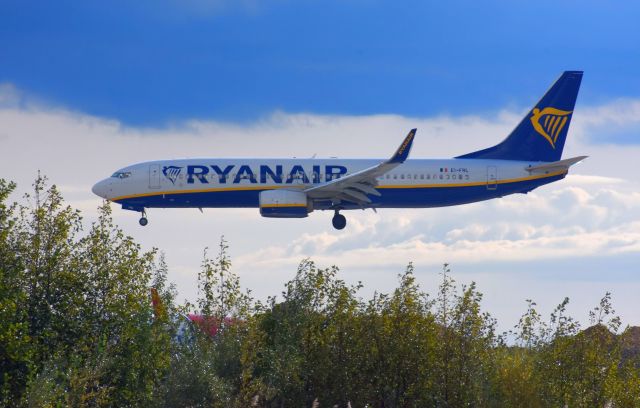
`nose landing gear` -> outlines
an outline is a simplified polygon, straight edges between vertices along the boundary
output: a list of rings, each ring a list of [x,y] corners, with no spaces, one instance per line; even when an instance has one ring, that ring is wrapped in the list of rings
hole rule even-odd
[[[336,210],[332,220],[333,227],[338,230],[341,230],[345,228],[346,224],[346,217],[343,215],[339,214],[339,210]]]

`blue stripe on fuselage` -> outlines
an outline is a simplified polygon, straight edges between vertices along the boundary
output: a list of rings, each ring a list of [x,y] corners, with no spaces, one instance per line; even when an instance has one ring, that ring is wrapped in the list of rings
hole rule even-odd
[[[475,186],[443,187],[426,187],[386,188],[380,189],[381,197],[369,196],[372,200],[371,206],[378,208],[423,208],[447,206],[476,202],[504,196],[510,194],[528,192],[538,187],[565,178],[565,173],[545,178],[498,184],[496,190],[489,190],[486,185]],[[264,190],[257,189],[245,190],[234,189],[229,191],[192,192],[166,195],[162,194],[121,199],[115,201],[126,207],[138,209],[142,207],[149,208],[198,208],[259,208],[259,193]],[[313,209],[330,209],[331,203],[327,201],[316,201]],[[341,206],[346,209],[362,207],[344,201]]]

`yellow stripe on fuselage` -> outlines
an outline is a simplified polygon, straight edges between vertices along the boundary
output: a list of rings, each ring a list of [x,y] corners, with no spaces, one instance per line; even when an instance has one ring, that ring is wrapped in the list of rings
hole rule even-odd
[[[121,196],[110,199],[110,201],[117,201],[134,198],[146,197],[164,195],[171,195],[195,193],[223,192],[236,191],[269,190],[287,188],[304,189],[310,187],[306,185],[287,185],[285,186],[254,186],[232,187],[179,190],[175,190],[159,192],[152,192]],[[481,180],[480,182],[457,183],[427,184],[416,184],[386,185],[376,186],[375,189],[399,189],[422,188],[466,187],[481,186],[495,183]],[[546,174],[525,177],[512,179],[496,180],[495,184],[506,184],[552,177],[568,173],[566,169],[557,172]]]
[[[201,189],[175,190],[159,192],[153,192],[129,195],[121,196],[110,199],[112,201],[116,201],[133,198],[145,197],[163,195],[174,195],[179,194],[200,193],[217,192],[238,191],[267,190],[285,188],[299,188],[297,189],[307,188],[307,186],[298,186],[292,185],[290,186],[254,186],[232,187]]]

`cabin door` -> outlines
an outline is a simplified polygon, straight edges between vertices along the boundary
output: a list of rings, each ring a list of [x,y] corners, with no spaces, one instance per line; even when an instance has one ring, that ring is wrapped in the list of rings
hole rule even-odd
[[[487,169],[487,189],[490,190],[496,190],[497,188],[497,167],[495,166],[488,166]]]
[[[160,187],[160,166],[157,164],[152,164],[149,168],[149,188],[152,189],[159,189]]]

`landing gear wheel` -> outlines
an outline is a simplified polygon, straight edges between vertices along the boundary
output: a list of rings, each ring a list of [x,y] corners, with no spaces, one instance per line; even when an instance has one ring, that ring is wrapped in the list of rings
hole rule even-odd
[[[334,228],[338,230],[341,230],[345,228],[346,224],[346,217],[336,212],[336,213],[332,219],[332,223]]]
[[[139,219],[139,223],[141,226],[145,226],[148,224],[148,220],[146,217],[146,213],[144,209],[141,212],[141,218]]]

